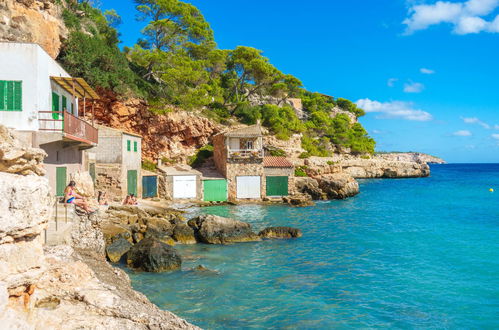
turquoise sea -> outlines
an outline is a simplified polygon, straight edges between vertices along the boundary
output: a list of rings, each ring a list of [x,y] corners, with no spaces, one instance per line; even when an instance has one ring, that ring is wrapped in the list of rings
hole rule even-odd
[[[205,208],[202,212],[237,218],[251,223],[256,231],[268,226],[286,225],[301,228],[305,236],[295,240],[277,240],[222,246],[197,245],[193,246],[176,246],[184,258],[183,271],[159,274],[129,272],[134,288],[144,293],[157,305],[176,314],[201,327],[209,329],[236,328],[445,328],[488,329],[499,328],[499,164],[452,165],[433,165],[431,178],[361,181],[361,195],[344,201],[319,202],[315,207],[297,208],[281,206],[224,206]],[[200,264],[216,272],[195,272],[190,269]],[[496,188],[496,193],[489,192],[489,188]]]

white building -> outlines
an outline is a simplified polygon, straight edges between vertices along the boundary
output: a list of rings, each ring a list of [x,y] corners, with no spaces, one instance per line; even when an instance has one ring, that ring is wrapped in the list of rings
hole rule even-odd
[[[99,97],[82,78],[73,78],[37,44],[0,42],[0,123],[16,130],[17,135],[33,146],[41,148],[47,152],[48,156],[45,160],[47,175],[54,194],[61,195],[64,188],[73,173],[80,171],[87,171],[89,164],[85,160],[83,150],[91,148],[98,143],[98,133],[95,127],[81,118],[78,103],[79,99],[89,102]]]

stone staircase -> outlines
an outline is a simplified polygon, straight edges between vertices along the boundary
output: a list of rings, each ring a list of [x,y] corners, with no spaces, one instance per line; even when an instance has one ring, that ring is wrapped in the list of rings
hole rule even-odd
[[[45,229],[45,244],[50,246],[63,244],[67,244],[70,242],[72,226],[76,216],[75,211],[75,206],[71,204],[66,204],[60,203],[56,201],[53,206],[53,214],[51,218],[48,223],[47,229]]]

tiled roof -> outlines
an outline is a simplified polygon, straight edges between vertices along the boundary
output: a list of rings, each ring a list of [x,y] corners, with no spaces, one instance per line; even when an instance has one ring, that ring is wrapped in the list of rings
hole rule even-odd
[[[264,157],[264,167],[268,167],[285,168],[290,168],[294,167],[293,164],[284,157],[269,156],[265,156],[267,157]]]
[[[263,135],[261,126],[259,124],[251,126],[250,126],[230,131],[229,132],[225,134],[225,136],[230,137],[259,137]]]

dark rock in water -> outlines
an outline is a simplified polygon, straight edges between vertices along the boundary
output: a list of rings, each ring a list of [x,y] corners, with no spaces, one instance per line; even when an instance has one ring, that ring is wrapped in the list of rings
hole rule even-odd
[[[181,257],[175,249],[168,245],[154,238],[149,237],[143,239],[129,250],[127,254],[127,263],[129,267],[142,270],[149,272],[161,272],[177,270],[181,268]]]
[[[359,192],[359,186],[357,181],[353,177],[346,173],[336,173],[334,174],[324,175],[319,178],[319,186],[327,195],[328,199],[343,199],[357,195]]]
[[[302,194],[298,195],[295,195],[283,197],[283,202],[292,206],[304,207],[307,206],[314,206],[315,204],[312,200],[310,195],[306,194]]]
[[[195,236],[194,230],[186,224],[184,223],[179,223],[181,222],[177,223],[173,231],[173,236],[172,236],[175,241],[182,244],[193,244],[197,243]]]
[[[219,275],[219,272],[217,271],[211,270],[207,268],[202,265],[199,265],[194,268],[193,267],[193,271],[200,273],[201,273],[209,275]]]
[[[150,229],[156,231],[156,232],[166,234],[164,235],[172,236],[173,232],[174,225],[170,223],[171,222],[165,219],[157,218],[148,217],[150,218],[144,218],[143,221],[146,226]]]
[[[328,199],[324,192],[320,189],[318,181],[313,178],[307,177],[295,177],[295,187],[297,192],[309,195],[313,200],[321,200]]]
[[[297,238],[302,237],[302,232],[300,229],[289,227],[270,227],[263,230],[259,233],[259,236],[263,238],[280,238],[284,239],[293,238]]]
[[[119,262],[122,256],[126,254],[130,249],[133,245],[128,241],[124,238],[119,238],[106,247],[106,254],[110,261],[114,263]]]
[[[145,238],[151,238],[156,239],[166,244],[173,246],[175,245],[175,243],[172,237],[167,233],[158,230],[154,228],[148,228],[144,235]]]
[[[256,234],[252,232],[250,224],[236,220],[212,215],[201,215],[199,217],[189,220],[188,225],[194,230],[197,240],[204,243],[213,244],[227,244],[239,242],[246,242],[257,241],[261,239]]]

